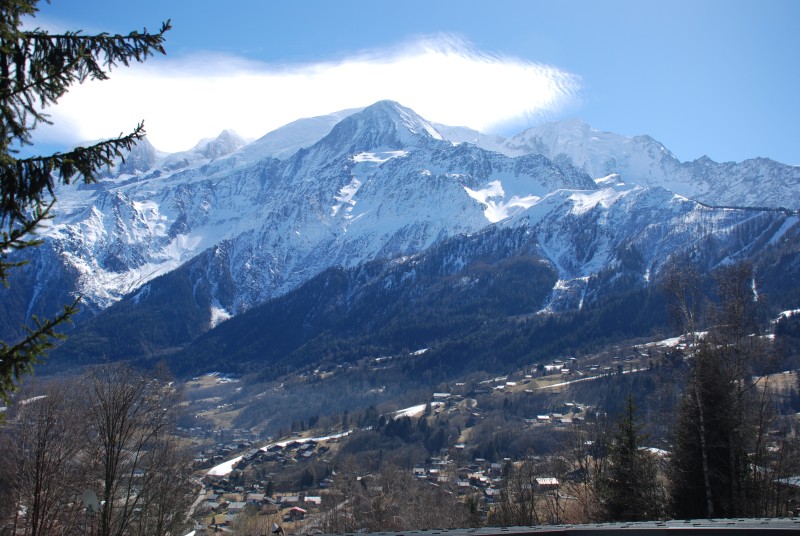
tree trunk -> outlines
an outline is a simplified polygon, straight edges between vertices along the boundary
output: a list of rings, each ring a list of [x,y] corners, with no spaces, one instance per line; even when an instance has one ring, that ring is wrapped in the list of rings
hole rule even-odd
[[[707,511],[707,517],[712,518],[714,514],[712,491],[709,472],[708,453],[706,442],[706,431],[704,413],[702,401],[700,395],[701,395],[697,383],[695,382],[694,388],[698,411],[701,449],[703,474]]]

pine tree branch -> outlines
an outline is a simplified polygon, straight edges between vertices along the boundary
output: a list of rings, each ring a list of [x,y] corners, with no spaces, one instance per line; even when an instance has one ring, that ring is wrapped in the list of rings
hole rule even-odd
[[[30,133],[40,122],[49,123],[47,116],[42,110],[47,106],[56,102],[74,83],[92,79],[104,80],[108,78],[107,71],[118,65],[128,66],[132,61],[142,62],[157,52],[165,54],[164,35],[172,26],[168,19],[157,34],[142,33],[135,31],[127,35],[110,35],[106,33],[89,36],[76,32],[54,35],[38,30],[27,32],[0,33],[0,137],[6,153],[14,142],[23,145],[31,145]]]
[[[163,44],[165,32],[171,29],[171,21],[167,20],[157,34],[148,34],[145,27],[142,33],[134,31],[126,35],[102,33],[90,36],[82,35],[80,31],[61,34],[51,34],[38,30],[23,33],[18,47],[27,49],[28,57],[35,58],[45,56],[49,59],[55,53],[67,54],[76,50],[80,51],[57,71],[49,71],[43,76],[36,78],[29,75],[18,79],[23,80],[34,78],[26,84],[18,85],[7,94],[6,99],[47,85],[54,80],[59,80],[59,86],[64,85],[60,78],[66,75],[73,77],[66,86],[76,81],[83,83],[87,78],[105,80],[108,76],[103,67],[109,70],[120,64],[128,67],[131,59],[141,63],[155,52],[166,54]],[[104,55],[104,61],[97,61],[96,55]],[[53,43],[57,45],[53,51]]]
[[[34,213],[20,222],[22,223],[17,227],[10,226],[9,231],[3,231],[0,240],[0,281],[8,288],[7,274],[10,268],[24,266],[28,261],[21,261],[7,262],[6,260],[11,251],[18,251],[30,247],[35,247],[42,243],[42,239],[29,239],[23,238],[29,235],[35,234],[36,230],[44,221],[52,218],[50,213],[53,203],[42,209],[40,205],[34,209]]]
[[[92,79],[105,80],[113,67],[143,61],[157,52],[164,54],[164,35],[171,27],[169,19],[156,34],[135,31],[125,35],[103,33],[89,36],[74,32],[51,35],[39,29],[28,31],[22,30],[22,16],[36,14],[38,0],[0,1],[0,225],[3,229],[0,239],[0,280],[7,286],[8,271],[26,261],[8,261],[9,253],[42,244],[40,240],[30,237],[50,215],[56,179],[68,185],[74,176],[80,175],[85,183],[92,183],[99,169],[114,164],[116,158],[124,159],[123,150],[128,151],[145,133],[141,122],[132,133],[90,146],[48,156],[17,159],[18,148],[31,143],[31,132],[42,122],[50,122],[43,110],[47,105],[56,103],[74,83]],[[27,336],[12,346],[0,340],[0,398],[7,400],[22,375],[32,373],[33,368],[61,336],[55,329],[74,315],[78,304],[77,300],[55,317],[44,321],[33,316],[33,328],[26,327]]]
[[[10,222],[19,221],[24,222],[28,220],[22,211],[26,206],[43,204],[45,191],[52,196],[54,185],[54,174],[57,174],[63,184],[68,184],[76,174],[81,175],[84,183],[94,183],[96,171],[103,167],[113,165],[116,158],[124,159],[123,150],[129,151],[137,141],[145,136],[144,123],[140,122],[132,133],[98,143],[89,147],[79,147],[71,151],[44,157],[33,157],[19,160],[9,157],[0,159],[0,180],[3,184],[2,199],[0,199],[0,222],[7,218]]]
[[[42,321],[36,316],[32,317],[35,327],[33,328],[25,327],[28,333],[25,338],[13,345],[10,346],[0,340],[0,397],[8,403],[8,394],[16,390],[16,384],[23,375],[33,373],[33,366],[40,362],[45,352],[55,347],[55,341],[65,337],[55,331],[58,326],[70,321],[71,317],[78,311],[79,297],[70,305],[65,305],[63,311],[53,318]]]

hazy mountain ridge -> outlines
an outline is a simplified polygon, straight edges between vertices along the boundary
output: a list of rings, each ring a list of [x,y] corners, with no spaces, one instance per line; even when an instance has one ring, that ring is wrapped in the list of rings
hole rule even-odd
[[[531,128],[503,143],[499,150],[511,156],[536,152],[552,158],[562,155],[568,156],[576,166],[596,179],[614,173],[619,174],[624,181],[645,186],[661,186],[676,193],[716,206],[775,207],[798,208],[786,205],[797,198],[797,192],[800,187],[800,166],[789,166],[764,158],[749,159],[739,163],[732,162],[716,163],[706,156],[691,162],[681,162],[659,142],[647,135],[628,137],[596,130],[579,120],[570,120]]]

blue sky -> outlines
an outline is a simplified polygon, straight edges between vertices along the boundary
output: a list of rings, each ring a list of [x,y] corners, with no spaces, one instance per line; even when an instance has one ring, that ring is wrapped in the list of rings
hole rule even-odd
[[[761,156],[800,165],[799,109],[800,67],[796,27],[800,17],[800,1],[765,1],[681,1],[499,0],[314,1],[216,0],[56,0],[42,4],[34,24],[53,30],[76,29],[125,33],[144,27],[155,31],[163,20],[172,19],[173,29],[167,35],[168,56],[151,59],[144,65],[115,70],[110,81],[74,88],[51,113],[56,125],[40,133],[41,144],[66,143],[115,135],[144,118],[153,145],[167,151],[188,149],[201,138],[216,136],[223,128],[231,128],[253,139],[291,120],[369,104],[384,98],[395,99],[430,120],[508,135],[543,121],[579,117],[597,129],[630,136],[649,133],[685,162],[706,155],[720,162]],[[121,97],[126,106],[113,105]]]

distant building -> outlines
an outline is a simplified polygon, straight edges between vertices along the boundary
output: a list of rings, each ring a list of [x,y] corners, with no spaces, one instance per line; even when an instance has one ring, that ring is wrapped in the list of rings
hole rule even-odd
[[[542,491],[557,490],[559,487],[559,481],[557,478],[547,477],[537,477],[535,480],[535,485],[538,490]]]

